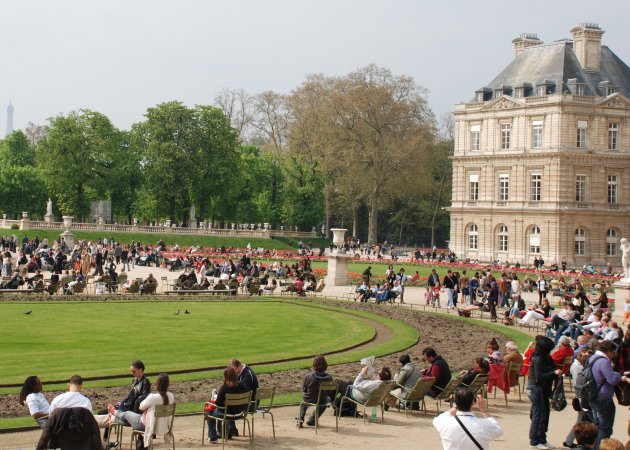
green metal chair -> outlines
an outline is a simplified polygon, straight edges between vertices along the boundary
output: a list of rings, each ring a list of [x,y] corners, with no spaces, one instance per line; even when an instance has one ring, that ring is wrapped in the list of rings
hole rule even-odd
[[[333,380],[329,381],[319,381],[318,402],[313,403],[302,400],[300,403],[300,411],[303,406],[315,407],[315,411],[314,415],[315,419],[315,430],[317,435],[317,433],[319,422],[319,416],[318,411],[320,406],[332,407],[334,399],[336,398],[339,386],[339,380]],[[335,413],[336,425],[336,430],[338,433],[338,415]],[[327,397],[331,398],[330,402],[325,401]],[[331,396],[326,395],[331,392],[335,393]]]
[[[424,398],[428,393],[435,382],[435,378],[426,379],[420,378],[405,398],[392,393],[391,395],[402,403],[404,407],[406,417],[411,409],[412,403],[421,403],[421,410],[427,411]],[[403,388],[403,386],[399,384],[398,387]]]
[[[363,418],[365,424],[366,416],[365,410],[369,407],[376,407],[380,406],[381,412],[381,421],[384,422],[384,403],[385,399],[389,394],[392,389],[396,387],[396,382],[392,380],[381,382],[377,388],[371,393],[364,403],[358,401],[349,396],[349,391],[351,386],[348,386],[346,392],[342,398],[340,404],[338,411],[338,416],[340,416],[343,406],[344,401],[348,401],[353,403],[358,407],[363,407]]]

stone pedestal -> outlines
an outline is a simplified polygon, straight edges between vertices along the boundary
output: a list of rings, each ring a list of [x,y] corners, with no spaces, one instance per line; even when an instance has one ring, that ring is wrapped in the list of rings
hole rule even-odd
[[[630,297],[630,279],[625,279],[625,278],[613,283],[614,291],[613,297],[615,301],[615,311],[613,315],[615,319],[622,320],[624,308],[625,300]]]
[[[31,221],[29,217],[28,212],[22,212],[22,218],[20,222],[20,230],[29,230],[31,227]]]
[[[198,228],[197,224],[197,220],[195,219],[191,219],[193,220],[189,220],[188,227],[189,228],[194,228],[194,229]]]
[[[60,234],[60,236],[64,241],[67,247],[71,249],[74,247],[75,241],[75,237],[73,233],[69,230],[67,230]]]
[[[50,223],[54,222],[54,216],[51,214],[46,214],[44,217],[44,222],[46,223]]]
[[[348,261],[350,257],[343,250],[344,239],[347,229],[330,229],[333,233],[333,242],[337,247],[328,257],[328,269],[325,279],[326,286],[344,286],[348,285]]]
[[[324,281],[327,286],[348,286],[348,261],[351,257],[343,253],[334,252],[328,256],[328,263],[327,274]]]

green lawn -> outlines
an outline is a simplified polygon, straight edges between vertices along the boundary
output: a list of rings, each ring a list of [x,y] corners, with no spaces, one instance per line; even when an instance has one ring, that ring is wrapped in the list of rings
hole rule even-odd
[[[142,359],[150,372],[221,366],[234,356],[251,363],[330,352],[370,339],[375,331],[367,322],[339,311],[305,307],[287,302],[122,302],[84,302],[64,304],[29,303],[0,304],[0,315],[3,319],[2,344],[3,363],[0,367],[0,380],[4,383],[21,383],[28,375],[36,374],[44,380],[65,380],[75,373],[86,377],[124,375],[133,359]],[[22,313],[32,309],[30,316]],[[187,308],[192,314],[183,314]],[[181,314],[174,314],[178,308]]]

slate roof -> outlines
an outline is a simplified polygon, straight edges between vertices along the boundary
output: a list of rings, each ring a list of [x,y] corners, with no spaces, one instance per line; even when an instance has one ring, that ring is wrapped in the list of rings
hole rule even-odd
[[[485,86],[493,90],[498,89],[503,85],[518,87],[528,83],[535,87],[532,95],[536,95],[535,86],[542,84],[547,80],[555,82],[555,93],[563,92],[568,90],[566,83],[569,79],[577,78],[577,83],[585,83],[584,95],[591,96],[603,96],[598,86],[601,81],[609,81],[611,85],[616,87],[616,91],[630,97],[630,68],[606,46],[601,46],[601,64],[599,72],[592,72],[583,70],[573,50],[573,42],[569,40],[563,40],[555,42],[531,47],[523,50],[501,73]]]

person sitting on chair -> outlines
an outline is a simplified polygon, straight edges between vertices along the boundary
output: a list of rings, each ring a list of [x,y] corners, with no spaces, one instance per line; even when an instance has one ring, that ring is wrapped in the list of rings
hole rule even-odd
[[[166,373],[162,373],[157,376],[155,387],[158,393],[149,394],[139,405],[139,409],[140,413],[128,410],[116,409],[112,404],[108,405],[108,410],[111,420],[126,426],[130,426],[135,430],[144,431],[144,440],[136,440],[136,450],[145,449],[151,446],[153,435],[163,435],[167,433],[169,425],[167,417],[157,419],[156,423],[154,413],[155,407],[159,405],[168,405],[175,402],[174,394],[168,391],[170,382],[169,377]]]
[[[345,382],[341,382],[339,386],[339,391],[342,396],[347,392],[347,395],[354,400],[360,403],[365,403],[374,390],[376,390],[383,381],[388,381],[392,379],[392,375],[390,369],[386,367],[381,368],[377,375],[377,379],[370,379],[368,374],[372,368],[368,365],[365,365],[354,381],[353,383]],[[340,406],[336,402],[337,409]]]
[[[216,404],[217,408],[206,414],[208,425],[208,441],[213,444],[218,444],[219,435],[217,429],[217,421],[213,418],[217,417],[222,418],[226,412],[229,414],[240,414],[246,406],[235,406],[226,411],[219,409],[225,407],[226,394],[235,394],[248,392],[248,389],[242,383],[237,380],[237,374],[233,367],[226,367],[224,370],[224,381],[218,392],[217,398],[213,401]],[[232,429],[229,433],[233,433]]]
[[[50,405],[42,393],[42,384],[40,380],[37,376],[29,376],[24,382],[19,397],[19,401],[21,405],[26,405],[28,406],[31,417],[36,420],[41,428],[45,428],[50,409]]]
[[[325,381],[331,381],[332,377],[326,372],[328,365],[326,359],[321,355],[316,355],[312,362],[312,371],[307,374],[303,380],[302,387],[302,401],[310,403],[323,403],[308,419],[306,423],[309,426],[315,426],[315,413],[319,418],[327,408],[327,404],[333,399],[328,398],[329,392],[322,392],[322,397],[318,397],[319,393],[320,382]],[[308,405],[301,405],[297,424],[298,428],[302,428]]]
[[[438,396],[441,391],[445,388],[450,381],[451,377],[451,371],[446,361],[431,347],[427,347],[422,351],[422,355],[425,361],[431,364],[429,368],[422,371],[422,375],[425,379],[429,378],[433,378],[436,380],[428,394],[429,396],[434,398]]]
[[[406,398],[411,392],[420,378],[421,377],[421,373],[418,367],[414,366],[411,362],[411,358],[407,353],[400,356],[399,361],[403,366],[398,374],[394,378],[394,379],[399,387],[393,390],[386,399],[386,409],[396,405],[397,398]]]
[[[143,282],[140,286],[139,290],[140,294],[146,293],[148,291],[155,291],[155,286],[156,288],[158,283],[157,280],[152,276],[154,275],[150,274],[148,276]]]
[[[478,374],[489,374],[490,370],[490,366],[488,361],[482,357],[477,357],[475,363],[475,367],[469,370],[463,370],[459,373],[462,377],[459,385],[465,387],[470,385],[474,380]]]

